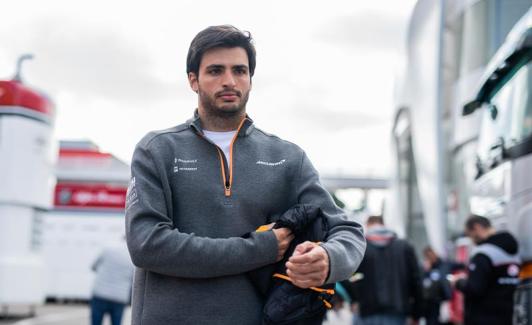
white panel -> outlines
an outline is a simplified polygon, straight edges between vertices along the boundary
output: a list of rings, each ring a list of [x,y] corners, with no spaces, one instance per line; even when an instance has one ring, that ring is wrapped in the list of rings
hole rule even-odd
[[[15,116],[0,116],[0,185],[0,202],[8,202],[44,208],[50,208],[52,203],[53,177],[53,155],[50,153],[52,149],[51,126],[25,117]]]
[[[410,26],[409,45],[409,71],[407,84],[409,103],[411,114],[413,139],[412,139],[419,190],[425,222],[430,243],[438,253],[443,254],[445,250],[445,235],[443,172],[444,168],[442,162],[443,153],[442,142],[440,95],[440,51],[442,10],[440,1],[420,1],[416,6],[415,13]]]
[[[512,177],[510,185],[511,197],[509,207],[507,214],[509,219],[509,229],[518,239],[520,246],[520,254],[524,261],[532,262],[532,174],[530,171],[532,164],[532,153],[512,162]]]
[[[34,210],[30,207],[16,206],[9,206],[0,204],[0,257],[23,255],[31,252],[32,234],[32,223],[34,214]]]
[[[43,262],[39,256],[31,255],[21,255],[14,257],[0,257],[0,304],[7,304],[11,305],[20,304],[41,304],[44,302],[45,294],[44,288],[45,282]]]
[[[43,251],[46,267],[47,284],[46,295],[50,297],[65,299],[90,299],[94,275],[91,268],[93,262],[104,247],[121,240],[124,235],[125,228],[123,213],[70,212],[52,211],[45,215],[44,219],[43,246]]]

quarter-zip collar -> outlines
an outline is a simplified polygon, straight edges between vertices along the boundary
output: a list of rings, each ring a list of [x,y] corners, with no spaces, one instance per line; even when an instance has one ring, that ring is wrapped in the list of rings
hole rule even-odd
[[[230,146],[229,158],[230,162],[228,163],[226,158],[221,149],[214,143],[204,136],[203,130],[201,126],[201,121],[197,110],[196,108],[193,118],[187,121],[187,124],[201,137],[210,143],[216,148],[220,162],[221,171],[225,197],[227,198],[231,197],[234,174],[233,173],[233,151],[235,142],[238,137],[244,137],[249,135],[253,129],[253,122],[247,115],[240,124]]]
[[[240,129],[237,134],[238,137],[244,137],[249,135],[254,129],[253,120],[246,114],[243,125]],[[188,126],[192,128],[196,131],[195,132],[200,134],[203,135],[203,129],[201,123],[200,117],[197,108],[194,112],[194,116],[186,122]]]

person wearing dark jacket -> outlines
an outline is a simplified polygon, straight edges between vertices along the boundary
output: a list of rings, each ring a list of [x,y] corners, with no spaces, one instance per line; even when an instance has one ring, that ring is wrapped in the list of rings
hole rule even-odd
[[[424,261],[423,290],[424,305],[423,314],[427,325],[437,325],[441,324],[440,319],[440,312],[441,304],[452,297],[452,289],[447,277],[450,274],[458,270],[462,270],[466,267],[462,264],[442,259],[429,245],[423,251]]]
[[[518,244],[515,238],[508,232],[496,232],[487,218],[480,216],[471,216],[466,223],[466,233],[477,246],[473,249],[468,267],[469,272],[467,279],[463,278],[457,279],[453,282],[457,289],[464,293],[465,301],[465,308],[464,321],[465,325],[504,325],[512,323],[513,303],[513,295],[519,280],[520,260],[518,253]]]
[[[342,282],[351,295],[354,302],[358,303],[359,314],[364,325],[383,324],[404,325],[409,317],[416,322],[421,313],[422,303],[421,271],[413,248],[407,241],[397,238],[395,233],[384,227],[382,216],[370,216],[367,221],[367,232],[366,236],[367,242],[366,254],[356,274],[348,281]]]

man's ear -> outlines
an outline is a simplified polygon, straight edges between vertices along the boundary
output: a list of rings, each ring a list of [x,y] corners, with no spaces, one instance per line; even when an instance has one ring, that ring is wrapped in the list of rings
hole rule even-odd
[[[199,88],[197,75],[193,72],[189,72],[188,74],[188,78],[189,84],[191,88],[194,92],[198,93]]]

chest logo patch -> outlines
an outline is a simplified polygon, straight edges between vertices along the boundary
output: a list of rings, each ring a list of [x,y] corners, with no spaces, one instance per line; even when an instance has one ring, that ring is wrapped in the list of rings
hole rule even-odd
[[[173,172],[175,173],[182,172],[193,172],[198,170],[198,169],[197,165],[198,161],[197,159],[188,159],[174,158]]]
[[[282,159],[282,160],[275,162],[268,162],[260,160],[255,163],[258,165],[270,166],[273,167],[278,166],[284,164],[286,161],[286,159]]]

